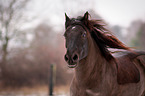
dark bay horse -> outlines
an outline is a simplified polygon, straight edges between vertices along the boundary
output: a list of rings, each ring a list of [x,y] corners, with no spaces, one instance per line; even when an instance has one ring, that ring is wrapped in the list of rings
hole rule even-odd
[[[100,20],[90,20],[89,18],[89,14],[87,11],[82,17],[80,16],[76,18],[70,18],[65,14],[66,19],[65,26],[66,30],[64,34],[66,41],[66,45],[67,51],[64,58],[70,68],[75,68],[75,74],[71,85],[70,92],[71,96],[144,96],[145,92],[145,52],[143,51],[134,50],[126,46],[107,30],[104,26],[102,21]],[[110,51],[110,48],[116,49],[118,51]]]

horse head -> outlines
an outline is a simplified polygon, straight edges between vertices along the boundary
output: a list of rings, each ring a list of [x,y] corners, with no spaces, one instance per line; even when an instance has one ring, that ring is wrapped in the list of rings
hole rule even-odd
[[[87,56],[88,52],[88,45],[87,34],[87,30],[83,23],[88,19],[88,12],[86,12],[83,17],[79,17],[75,19],[76,18],[72,18],[70,19],[65,13],[66,23],[65,21],[65,26],[66,30],[64,34],[66,42],[66,47],[67,51],[64,57],[66,62],[68,63],[68,67],[72,68],[76,67],[76,66],[80,60],[81,60]]]

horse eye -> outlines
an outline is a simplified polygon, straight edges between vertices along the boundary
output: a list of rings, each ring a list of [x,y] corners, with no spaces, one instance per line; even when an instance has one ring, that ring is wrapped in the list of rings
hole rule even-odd
[[[82,35],[82,37],[86,38],[84,37],[86,37],[86,33],[85,31]]]

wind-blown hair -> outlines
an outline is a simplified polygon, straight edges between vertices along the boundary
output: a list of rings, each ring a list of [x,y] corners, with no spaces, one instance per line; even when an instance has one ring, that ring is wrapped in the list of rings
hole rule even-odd
[[[86,16],[88,17],[83,18],[85,17],[78,17],[77,19],[81,21],[82,21],[82,22],[89,31],[93,39],[94,39],[100,50],[102,55],[106,58],[104,59],[111,60],[113,57],[109,51],[108,48],[114,48],[121,49],[130,50],[130,48],[126,46],[112,34],[111,33],[104,25],[106,24],[102,21],[104,20],[89,20],[88,15],[89,17],[90,16],[88,12],[86,12],[85,16]]]

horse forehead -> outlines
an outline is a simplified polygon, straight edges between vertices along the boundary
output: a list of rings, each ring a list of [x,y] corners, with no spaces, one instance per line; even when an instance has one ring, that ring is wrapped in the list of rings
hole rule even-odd
[[[76,31],[83,30],[82,26],[79,25],[75,25],[71,27],[70,30],[72,31]]]
[[[71,27],[67,29],[66,34],[68,34],[72,36],[73,35],[77,35],[81,33],[81,32],[85,30],[79,25],[74,25],[76,26],[71,26]]]

